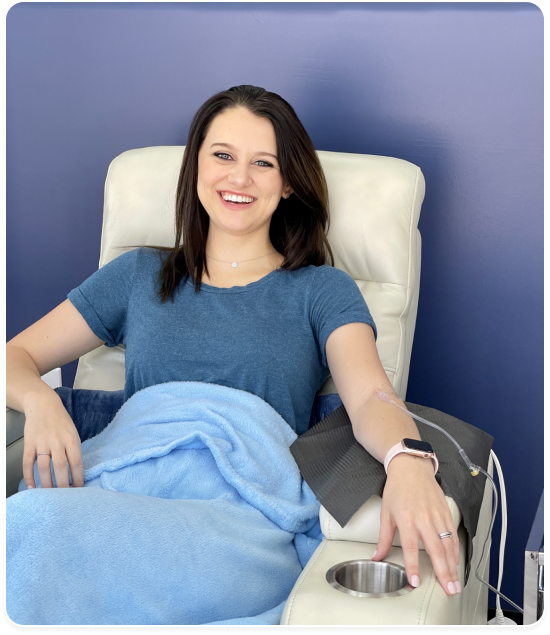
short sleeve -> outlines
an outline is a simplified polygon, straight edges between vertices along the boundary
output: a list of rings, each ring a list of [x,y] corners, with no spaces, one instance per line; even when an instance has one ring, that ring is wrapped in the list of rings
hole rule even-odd
[[[78,287],[72,290],[67,296],[70,301],[81,314],[95,335],[106,342],[106,346],[115,347],[123,341],[128,305],[132,288],[137,262],[138,250],[132,250],[116,258],[95,272]]]
[[[375,339],[377,335],[376,326],[361,292],[356,283],[350,275],[343,271],[326,265],[316,268],[311,294],[310,319],[318,341],[323,365],[328,368],[325,349],[326,342],[330,334],[337,328],[347,323],[362,322],[368,324],[373,328]]]

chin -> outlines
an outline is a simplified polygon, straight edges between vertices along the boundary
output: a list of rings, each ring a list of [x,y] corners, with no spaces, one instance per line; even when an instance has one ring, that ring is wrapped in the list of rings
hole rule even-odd
[[[230,233],[241,234],[250,230],[253,229],[248,223],[236,222],[229,222],[220,222],[216,223],[217,227],[221,230]]]

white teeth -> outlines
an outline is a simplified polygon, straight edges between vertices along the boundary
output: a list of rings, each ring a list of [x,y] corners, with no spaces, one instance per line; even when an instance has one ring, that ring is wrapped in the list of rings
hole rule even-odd
[[[253,198],[240,195],[234,195],[223,193],[222,198],[227,201],[235,202],[242,203],[240,202],[250,203],[254,200]]]

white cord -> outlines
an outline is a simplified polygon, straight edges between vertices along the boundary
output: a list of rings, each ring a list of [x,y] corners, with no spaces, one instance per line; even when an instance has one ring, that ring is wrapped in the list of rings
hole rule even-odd
[[[497,589],[500,592],[504,568],[504,562],[505,548],[507,533],[507,504],[504,480],[502,469],[499,461],[494,451],[490,451],[498,474],[501,504],[501,532],[499,554],[499,569]],[[496,603],[495,620],[497,625],[505,625],[505,619],[501,608],[500,597],[497,593],[496,598]]]

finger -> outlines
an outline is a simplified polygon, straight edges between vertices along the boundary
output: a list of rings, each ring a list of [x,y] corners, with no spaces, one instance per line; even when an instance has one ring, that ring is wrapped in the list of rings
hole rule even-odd
[[[57,488],[69,488],[68,468],[67,459],[64,448],[60,449],[54,449],[52,452],[52,460]]]
[[[457,529],[455,529],[454,524],[447,524],[446,526],[452,528],[448,530],[453,533],[452,539],[449,539],[452,544],[452,547],[449,566],[451,567],[453,572],[456,571],[456,580],[458,583],[460,578],[459,574],[460,554],[460,546]],[[460,588],[460,582],[459,585]]]
[[[459,574],[460,554],[460,547],[457,530],[454,525],[454,521],[450,512],[447,507],[447,512],[444,516],[442,524],[437,526],[447,527],[449,531],[453,534],[452,538],[447,538],[443,541],[452,543],[452,549],[447,550],[447,557],[450,570],[454,574],[456,570],[456,578],[453,574],[453,580],[458,583],[458,589],[460,590]]]
[[[404,526],[401,524],[399,527],[404,563],[407,577],[410,585],[416,588],[420,585],[419,570],[419,558],[418,535],[416,528],[411,523]]]
[[[447,505],[446,509],[446,513],[443,514],[442,525],[437,524],[437,526],[446,527],[453,535],[452,539],[447,539],[452,541],[454,558],[453,565],[453,570],[459,566],[460,560],[460,547],[457,530],[454,525],[454,521]]]
[[[77,446],[68,446],[66,449],[66,456],[70,467],[72,486],[75,487],[81,487],[84,485],[82,456],[80,444]]]
[[[436,577],[447,595],[451,596],[456,594],[458,590],[455,584],[457,578],[456,565],[452,564],[452,572],[450,569],[446,549],[450,547],[451,553],[453,553],[452,563],[454,560],[454,551],[451,540],[447,538],[441,539],[433,526],[426,531],[426,535],[422,534],[422,539],[427,552],[430,557]]]
[[[377,561],[385,559],[384,558],[389,554],[395,534],[396,526],[389,513],[384,510],[384,506],[382,506],[380,521],[380,528],[379,537],[376,549],[371,559]]]
[[[41,454],[37,456],[36,461],[41,484],[41,488],[51,488],[53,487],[50,468],[50,456],[45,454]]]
[[[28,489],[32,489],[36,487],[34,476],[34,465],[36,453],[35,449],[28,444],[24,443],[24,449],[22,465],[23,469],[23,476],[25,484]]]
[[[457,588],[456,584],[458,581],[458,574],[453,539],[454,541],[454,531],[449,530],[453,534],[452,538],[447,537],[443,538],[440,538],[445,554],[447,562],[447,567],[453,583],[454,581],[457,591],[460,591],[460,583]]]

